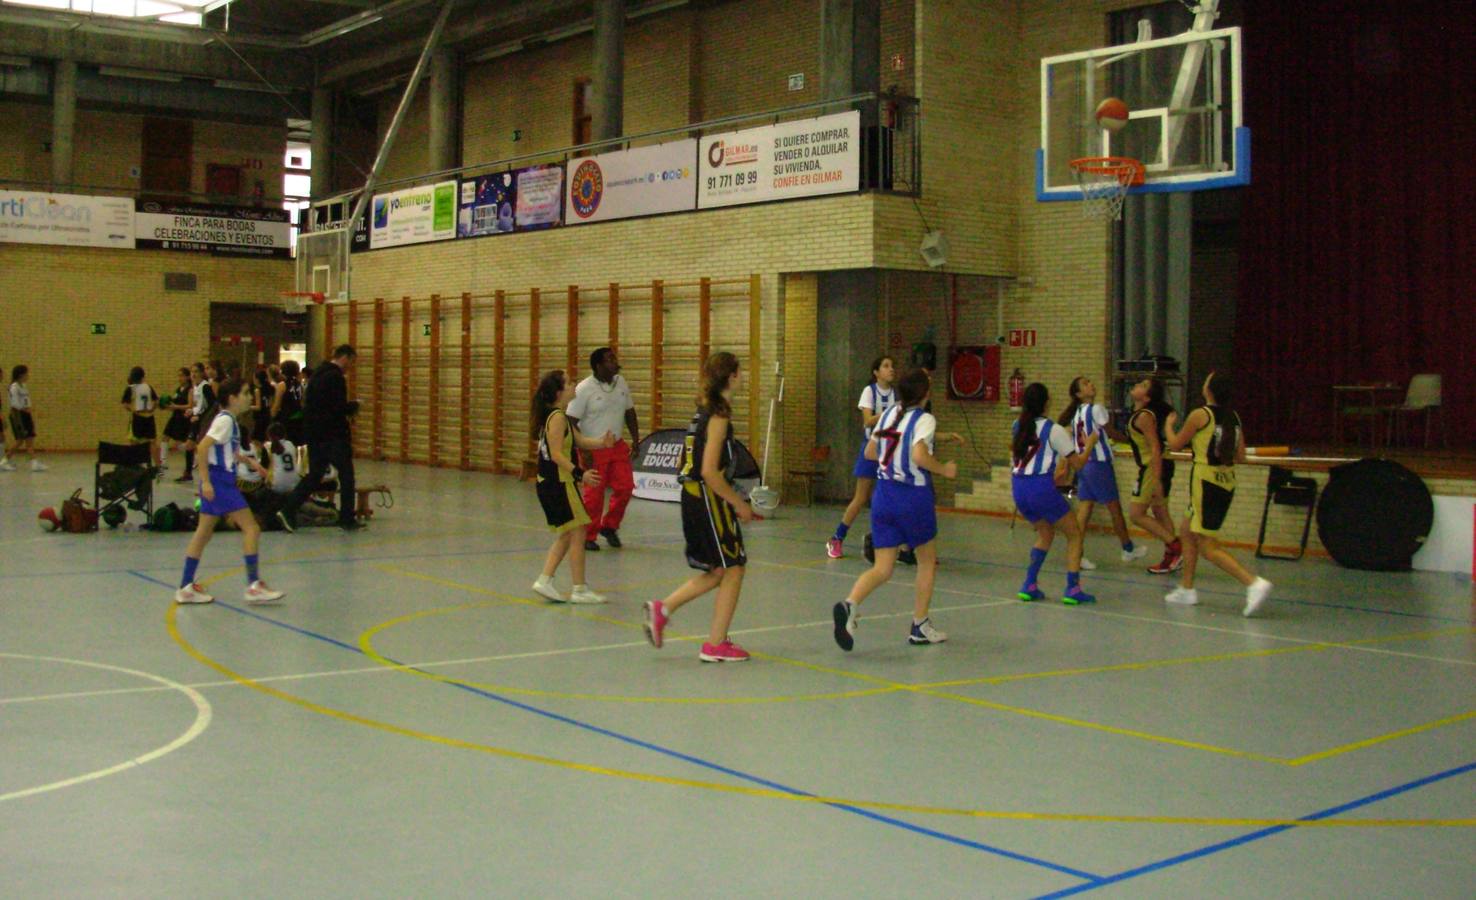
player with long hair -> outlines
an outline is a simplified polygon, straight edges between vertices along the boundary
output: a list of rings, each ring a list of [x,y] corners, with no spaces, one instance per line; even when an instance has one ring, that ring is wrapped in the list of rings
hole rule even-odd
[[[716,598],[707,641],[700,648],[699,659],[705,662],[748,661],[750,654],[731,641],[728,632],[739,598],[747,560],[740,523],[753,521],[753,510],[731,482],[735,457],[732,432],[732,397],[741,382],[739,361],[732,353],[718,352],[704,362],[697,408],[687,428],[680,472],[682,524],[688,565],[699,572],[662,600],[645,603],[645,631],[653,647],[662,647],[664,630],[671,616],[685,604],[715,589]]]

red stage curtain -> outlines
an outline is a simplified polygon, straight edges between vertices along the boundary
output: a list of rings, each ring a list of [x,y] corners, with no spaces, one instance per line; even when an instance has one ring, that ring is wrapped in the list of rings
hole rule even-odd
[[[1244,189],[1236,343],[1238,406],[1253,443],[1329,442],[1332,424],[1332,385],[1389,381],[1405,384],[1417,372],[1443,375],[1443,414],[1453,448],[1476,445],[1476,258],[1476,105],[1472,101],[1476,32],[1471,5],[1406,0],[1398,2],[1247,0],[1245,20],[1245,120],[1253,135],[1252,185]]]

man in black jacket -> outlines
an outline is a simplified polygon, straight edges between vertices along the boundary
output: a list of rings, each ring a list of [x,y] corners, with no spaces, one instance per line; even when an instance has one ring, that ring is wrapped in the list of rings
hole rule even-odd
[[[355,363],[356,351],[351,345],[345,344],[334,349],[333,358],[315,369],[307,386],[303,403],[303,432],[308,448],[309,470],[287,499],[277,517],[287,531],[295,531],[297,511],[313,492],[318,490],[329,464],[336,470],[339,484],[339,527],[351,531],[364,527],[355,518],[356,497],[349,418],[358,411],[358,402],[348,400],[344,371]]]

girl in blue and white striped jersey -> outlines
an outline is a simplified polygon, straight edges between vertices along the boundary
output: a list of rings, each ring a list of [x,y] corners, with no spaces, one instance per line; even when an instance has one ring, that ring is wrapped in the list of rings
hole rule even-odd
[[[896,383],[897,403],[879,419],[865,447],[866,458],[877,462],[877,486],[870,513],[875,557],[872,568],[858,577],[847,599],[833,606],[834,638],[842,650],[852,650],[860,605],[870,593],[890,579],[902,545],[910,546],[918,561],[913,619],[908,639],[913,645],[939,643],[947,637],[930,623],[929,612],[935,578],[937,521],[932,483],[933,474],[956,478],[957,463],[940,461],[933,456],[937,420],[923,408],[931,390],[927,374],[921,370],[910,371]]]
[[[241,451],[242,435],[238,420],[251,403],[243,381],[233,379],[223,385],[218,395],[220,410],[199,443],[200,509],[199,524],[188,545],[180,587],[175,594],[176,604],[211,603],[214,599],[195,579],[200,559],[220,520],[226,518],[242,532],[247,586],[244,600],[253,604],[274,602],[282,598],[283,592],[270,589],[258,576],[258,548],[260,529],[236,483],[238,461],[262,471],[260,465]]]
[[[1091,432],[1081,450],[1067,431],[1043,415],[1050,398],[1046,386],[1033,382],[1025,389],[1020,416],[1014,425],[1012,441],[1012,493],[1019,514],[1036,528],[1037,540],[1031,551],[1031,562],[1018,596],[1023,601],[1034,601],[1046,598],[1038,585],[1038,576],[1058,528],[1067,536],[1067,579],[1062,601],[1069,605],[1095,602],[1095,598],[1082,589],[1079,582],[1083,540],[1083,533],[1068,504],[1057,488],[1057,482],[1085,463],[1101,435],[1100,431]]]
[[[1078,451],[1083,453],[1086,459],[1077,478],[1077,520],[1084,534],[1096,503],[1105,504],[1111,516],[1114,531],[1122,548],[1121,559],[1127,563],[1147,555],[1147,546],[1134,546],[1123,514],[1110,444],[1106,437],[1124,437],[1111,429],[1109,412],[1105,406],[1096,402],[1096,385],[1083,375],[1072,380],[1069,389],[1070,403],[1058,420],[1059,425],[1070,428]],[[1088,437],[1107,431],[1088,453],[1083,448]],[[1095,565],[1083,557],[1082,566],[1088,570],[1094,569]]]
[[[877,463],[865,457],[865,449],[879,420],[896,402],[896,391],[894,386],[895,368],[893,358],[883,355],[874,361],[871,368],[872,380],[862,391],[858,404],[863,420],[863,438],[860,452],[853,468],[856,484],[854,494],[832,536],[827,543],[828,558],[838,559],[843,557],[843,543],[851,525],[871,498],[876,484]]]

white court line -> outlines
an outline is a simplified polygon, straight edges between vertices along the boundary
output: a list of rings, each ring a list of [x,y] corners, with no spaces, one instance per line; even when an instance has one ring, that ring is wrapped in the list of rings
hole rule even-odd
[[[649,646],[648,641],[643,640],[597,645],[404,664],[408,668],[429,669],[503,661],[556,656]],[[157,692],[178,689],[171,681],[170,686],[107,689],[14,697],[0,697],[0,705]],[[361,674],[391,673],[399,670],[382,665],[254,678],[253,682],[264,683],[284,682]],[[832,620],[807,622],[733,630],[732,635],[744,635],[833,625]],[[957,611],[1013,604],[1014,600],[998,600],[947,607],[934,607],[935,611]],[[185,687],[202,689],[243,686],[234,680],[195,682]],[[865,615],[866,620],[897,618],[912,615],[908,612]],[[701,638],[682,636],[671,640],[696,640]]]
[[[157,682],[164,686],[156,690],[174,690],[185,694],[196,707],[196,717],[188,729],[173,740],[149,752],[115,765],[72,777],[33,787],[0,794],[0,802],[19,799],[78,785],[120,773],[160,758],[179,749],[194,740],[209,727],[213,715],[212,706],[206,698],[193,688],[147,672],[90,661],[12,653],[0,653],[4,657],[82,666],[127,674]]]

